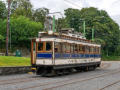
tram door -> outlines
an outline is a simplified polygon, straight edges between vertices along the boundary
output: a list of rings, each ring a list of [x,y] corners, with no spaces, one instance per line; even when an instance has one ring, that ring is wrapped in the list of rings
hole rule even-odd
[[[32,41],[31,50],[31,64],[34,65],[36,64],[36,42]]]

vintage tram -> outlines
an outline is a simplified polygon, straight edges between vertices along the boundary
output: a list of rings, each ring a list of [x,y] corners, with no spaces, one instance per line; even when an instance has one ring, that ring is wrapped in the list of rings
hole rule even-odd
[[[72,29],[63,29],[58,33],[52,31],[40,32],[39,33],[38,38],[33,38],[31,41],[31,59],[32,69],[35,70],[37,75],[49,76],[50,75],[60,74],[69,73],[75,70],[78,71],[94,69],[97,67],[99,67],[101,63],[101,45],[97,44],[94,43],[88,40],[80,33],[72,33],[75,31]]]

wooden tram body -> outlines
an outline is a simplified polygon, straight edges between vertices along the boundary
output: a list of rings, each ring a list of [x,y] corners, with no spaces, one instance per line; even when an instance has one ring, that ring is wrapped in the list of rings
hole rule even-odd
[[[100,52],[101,48],[101,45],[95,44],[79,35],[72,34],[68,33],[54,33],[51,31],[47,31],[49,32],[40,32],[38,38],[33,38],[31,41],[31,61],[32,67],[36,69],[36,74],[41,75],[47,75],[52,73],[57,74],[64,73],[66,70],[66,72],[70,72],[73,70],[71,69],[82,70],[86,70],[92,67],[94,69],[97,67],[99,67],[101,62],[101,56]]]

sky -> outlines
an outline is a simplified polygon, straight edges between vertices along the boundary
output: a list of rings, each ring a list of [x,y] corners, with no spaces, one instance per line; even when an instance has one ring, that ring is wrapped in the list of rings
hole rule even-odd
[[[80,9],[84,7],[95,7],[99,9],[100,10],[102,9],[108,12],[108,13],[120,26],[120,0],[31,0],[32,4],[33,4],[35,9],[38,8],[42,7],[46,7],[46,8],[50,9],[50,12],[62,12],[64,15],[64,10],[68,8],[71,8]],[[57,15],[58,17],[60,16],[58,15]]]
[[[44,7],[48,8],[50,11],[51,12],[62,12],[64,15],[64,10],[68,8],[71,8],[80,9],[84,7],[95,7],[99,9],[100,10],[102,9],[108,12],[109,15],[120,25],[120,0],[30,0],[35,9],[39,8]],[[60,17],[59,13],[57,16]]]
[[[109,14],[111,16],[120,15],[120,0],[31,0],[31,1],[34,6],[34,8],[46,7],[50,9],[51,13],[53,11],[59,11],[63,12],[65,8],[66,9],[70,7],[73,8],[75,8],[80,9],[84,7],[92,7],[90,6],[97,7],[99,9],[101,9],[106,10]]]

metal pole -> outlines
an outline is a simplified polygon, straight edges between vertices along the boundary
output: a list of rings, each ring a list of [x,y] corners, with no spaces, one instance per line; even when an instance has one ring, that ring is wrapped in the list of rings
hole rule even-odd
[[[92,41],[94,41],[94,28],[92,28]]]
[[[8,56],[8,48],[9,44],[8,46],[9,38],[9,29],[10,17],[10,0],[8,0],[8,12],[7,21],[7,25],[6,38],[6,56]]]
[[[55,16],[53,14],[53,32],[55,32]]]
[[[85,28],[86,30],[85,25],[86,27],[85,23],[85,19],[83,22],[83,27],[84,33],[84,37],[86,37],[86,33]]]

